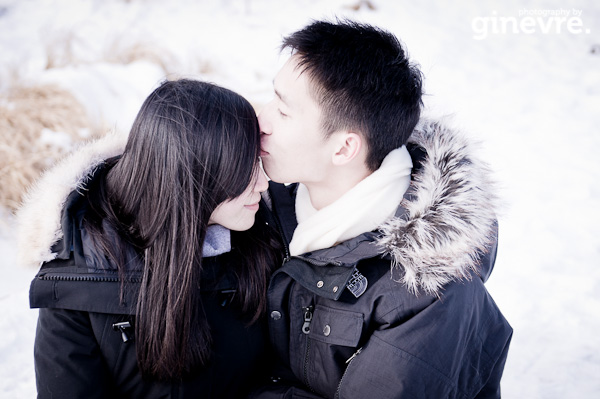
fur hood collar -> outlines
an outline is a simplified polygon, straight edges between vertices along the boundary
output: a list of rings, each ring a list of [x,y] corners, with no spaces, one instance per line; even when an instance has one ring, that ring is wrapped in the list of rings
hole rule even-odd
[[[82,189],[94,170],[107,159],[123,153],[128,138],[125,134],[110,133],[100,139],[84,144],[43,174],[39,180],[33,185],[26,195],[22,205],[17,213],[17,228],[18,260],[19,266],[34,268],[39,267],[42,262],[47,262],[56,258],[57,254],[51,251],[51,247],[63,237],[61,222],[62,210],[69,194],[75,190]]]
[[[414,165],[411,183],[393,218],[389,219],[375,231],[368,232],[329,248],[315,251],[300,256],[315,265],[338,265],[345,268],[354,267],[360,259],[388,256],[392,259],[391,271],[393,279],[404,284],[410,292],[416,295],[420,293],[439,296],[443,286],[453,280],[470,279],[473,273],[478,274],[485,280],[491,271],[497,237],[496,206],[497,201],[487,165],[475,157],[472,144],[458,132],[442,121],[421,120],[407,143]],[[284,234],[290,238],[295,225],[291,223],[285,223]],[[280,219],[289,221],[289,215],[280,209]],[[293,202],[287,206],[289,213],[293,208]]]
[[[453,280],[469,279],[472,271],[478,274],[491,272],[481,270],[483,256],[496,256],[488,253],[497,241],[497,201],[494,184],[491,179],[489,167],[475,156],[473,146],[464,136],[440,122],[424,120],[419,123],[408,142],[423,149],[426,153],[397,212],[396,217],[383,224],[380,228],[382,234],[375,243],[392,257],[392,271],[394,276],[401,274],[400,279],[413,294],[421,291],[438,296],[443,285]]]
[[[496,240],[495,234],[497,201],[487,165],[474,156],[472,144],[456,131],[439,121],[423,120],[414,131],[408,143],[423,149],[425,154],[395,217],[380,226],[379,233],[369,233],[334,247],[313,253],[314,257],[325,258],[350,256],[360,253],[372,256],[383,252],[392,258],[392,273],[414,293],[421,291],[438,296],[442,286],[452,280],[470,278],[472,272],[480,272],[480,258]],[[56,257],[50,248],[62,238],[61,215],[65,201],[72,191],[82,188],[90,175],[104,160],[122,153],[128,137],[113,133],[83,146],[45,173],[27,194],[23,205],[17,214],[19,262],[22,266],[35,267]],[[365,251],[356,250],[358,246],[369,249]]]

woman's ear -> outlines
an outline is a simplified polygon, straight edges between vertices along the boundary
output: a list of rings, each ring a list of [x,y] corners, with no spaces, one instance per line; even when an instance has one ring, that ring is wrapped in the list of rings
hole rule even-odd
[[[359,134],[346,131],[337,133],[335,139],[335,150],[332,156],[332,163],[337,166],[341,166],[347,164],[361,154],[362,146],[363,148],[362,138]]]

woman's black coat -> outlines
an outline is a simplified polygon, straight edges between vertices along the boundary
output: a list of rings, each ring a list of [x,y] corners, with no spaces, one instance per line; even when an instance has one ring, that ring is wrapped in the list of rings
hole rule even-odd
[[[40,309],[34,351],[38,398],[243,398],[247,389],[257,381],[264,367],[267,338],[266,326],[263,320],[249,326],[248,321],[232,299],[235,294],[235,277],[225,272],[228,264],[239,261],[234,251],[215,257],[205,258],[203,264],[202,301],[213,339],[213,353],[209,364],[196,369],[180,380],[164,382],[144,379],[138,369],[134,333],[136,300],[141,279],[140,260],[132,256],[132,266],[125,279],[121,279],[116,271],[92,244],[82,223],[87,206],[79,189],[71,193],[66,200],[61,217],[62,238],[51,247],[56,259],[43,263],[30,288],[30,306]]]

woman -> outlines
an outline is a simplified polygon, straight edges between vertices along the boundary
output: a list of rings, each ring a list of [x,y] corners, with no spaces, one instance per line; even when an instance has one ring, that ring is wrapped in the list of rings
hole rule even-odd
[[[123,152],[115,135],[83,148],[45,176],[20,214],[22,223],[32,239],[22,238],[23,255],[31,261],[43,260],[41,268],[30,288],[31,307],[40,308],[34,351],[38,397],[64,398],[241,397],[263,370],[266,332],[262,319],[270,267],[279,262],[263,223],[254,224],[261,193],[268,185],[259,165],[260,139],[256,116],[250,104],[239,95],[214,85],[190,79],[162,83],[145,101],[135,121]],[[40,215],[51,222],[40,222]]]

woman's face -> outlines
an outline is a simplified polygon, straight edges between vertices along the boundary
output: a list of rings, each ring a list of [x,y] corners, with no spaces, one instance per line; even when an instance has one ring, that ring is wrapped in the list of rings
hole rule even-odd
[[[264,191],[268,188],[268,183],[265,174],[257,164],[255,173],[257,177],[241,195],[231,200],[226,201],[218,205],[212,214],[209,220],[209,225],[214,224],[219,224],[231,230],[242,231],[249,229],[254,224],[256,211],[259,209],[259,202],[261,198],[260,193]]]

